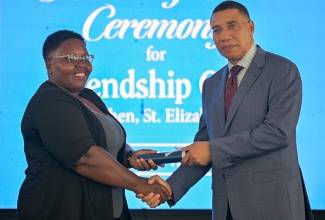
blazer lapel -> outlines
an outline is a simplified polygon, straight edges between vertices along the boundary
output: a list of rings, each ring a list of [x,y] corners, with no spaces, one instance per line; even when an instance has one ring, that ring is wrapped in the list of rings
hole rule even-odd
[[[228,72],[228,68],[226,65],[222,70],[221,74],[218,74],[219,78],[220,77],[217,81],[218,85],[217,83],[216,87],[215,87],[218,91],[213,94],[217,94],[216,99],[216,103],[217,115],[220,128],[224,129],[226,121],[225,120],[225,108],[224,104],[225,88],[226,83],[227,79]]]
[[[232,100],[225,127],[224,131],[224,135],[225,133],[228,128],[242,101],[247,93],[253,85],[256,80],[262,72],[261,67],[264,66],[265,62],[265,51],[258,47],[256,54],[247,70],[243,79],[242,79],[241,83],[236,92]]]

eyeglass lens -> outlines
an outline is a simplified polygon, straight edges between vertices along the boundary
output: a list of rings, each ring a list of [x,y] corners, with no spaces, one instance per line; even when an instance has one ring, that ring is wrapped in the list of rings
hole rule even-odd
[[[91,55],[81,56],[72,54],[67,56],[68,60],[72,65],[76,65],[80,63],[81,62],[87,64],[88,64],[92,63],[93,59],[93,56]]]

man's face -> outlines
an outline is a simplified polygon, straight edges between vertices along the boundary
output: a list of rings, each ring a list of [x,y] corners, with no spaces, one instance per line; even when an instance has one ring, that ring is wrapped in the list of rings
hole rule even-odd
[[[210,23],[213,35],[213,40],[217,48],[221,55],[228,59],[232,64],[236,64],[240,59],[242,59],[249,50],[254,42],[253,36],[254,32],[254,23],[246,17],[239,13],[238,9],[228,9],[226,10],[217,12],[212,15]]]

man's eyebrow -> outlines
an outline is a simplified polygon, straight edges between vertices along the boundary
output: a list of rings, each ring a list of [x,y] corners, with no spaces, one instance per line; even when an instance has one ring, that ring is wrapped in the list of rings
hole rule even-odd
[[[234,20],[226,22],[226,24],[238,23],[238,21]]]
[[[238,23],[238,21],[234,20],[230,20],[232,21],[228,21],[227,20],[226,25],[236,23]],[[222,27],[219,25],[215,25],[210,28],[213,29],[214,29],[218,27]]]

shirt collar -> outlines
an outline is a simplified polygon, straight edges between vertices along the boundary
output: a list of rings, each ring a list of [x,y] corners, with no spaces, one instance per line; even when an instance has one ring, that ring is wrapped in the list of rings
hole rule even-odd
[[[256,44],[253,44],[249,50],[246,54],[236,65],[239,65],[245,68],[248,68],[257,51],[257,47]],[[228,63],[228,64],[229,72],[230,70],[234,65],[229,62]]]

